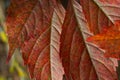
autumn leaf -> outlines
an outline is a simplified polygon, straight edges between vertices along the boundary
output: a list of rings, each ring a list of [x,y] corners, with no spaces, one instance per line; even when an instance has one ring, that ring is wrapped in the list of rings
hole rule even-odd
[[[116,67],[114,63],[117,60],[113,60],[105,58],[103,54],[104,53],[103,50],[102,50],[94,45],[92,45],[88,43],[85,41],[88,37],[92,36],[91,31],[90,33],[89,27],[87,21],[84,16],[84,14],[80,5],[77,1],[78,0],[70,0],[68,6],[66,15],[65,20],[63,26],[61,38],[61,44],[60,53],[62,60],[63,65],[65,72],[66,80],[118,80],[115,68]],[[95,26],[94,28],[96,29]],[[97,16],[97,13],[96,14]]]
[[[63,79],[63,75],[65,75],[66,80],[118,80],[116,72],[117,61],[116,59],[106,58],[104,55],[104,50],[97,46],[89,42],[85,42],[87,38],[92,36],[101,32],[102,29],[106,29],[109,25],[113,25],[115,20],[119,20],[120,19],[119,15],[120,15],[119,5],[120,5],[119,0],[84,0],[68,0],[68,4],[66,12],[58,0],[22,0],[18,2],[18,0],[11,0],[11,4],[8,10],[7,20],[6,21],[7,27],[7,31],[9,46],[9,53],[7,61],[9,61],[13,53],[16,48],[20,48],[21,53],[24,61],[24,64],[28,66],[27,67],[31,76],[31,78],[35,78],[37,80],[61,80]],[[114,32],[113,28],[112,30],[108,30]]]
[[[87,41],[88,41],[100,46],[100,48],[104,49],[105,51],[105,55],[106,57],[110,57],[120,59],[120,45],[119,47],[120,43],[120,21],[116,21],[113,27],[112,25],[110,28],[106,29],[104,29],[101,33],[94,36],[88,38]]]
[[[10,7],[8,10],[8,14],[6,24],[7,22],[7,30],[9,41],[9,47],[10,47],[9,51],[8,60],[10,59],[15,49],[19,47],[21,50],[22,55],[24,62],[27,66],[31,76],[31,78],[35,78],[37,80],[62,80],[64,72],[60,58],[59,54],[60,42],[60,38],[62,25],[64,18],[65,14],[65,10],[64,9],[58,1],[54,0],[41,0],[43,1],[35,0],[22,0],[19,2],[16,0],[12,0]]]

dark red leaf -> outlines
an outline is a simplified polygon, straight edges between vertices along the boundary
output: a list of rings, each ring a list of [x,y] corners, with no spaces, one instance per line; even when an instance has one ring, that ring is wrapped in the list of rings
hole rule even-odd
[[[25,32],[25,27],[23,27],[25,24],[32,11],[34,7],[38,1],[36,0],[32,1],[34,0],[23,0],[19,1],[15,0],[11,0],[11,4],[8,10],[7,21],[6,19],[7,27],[7,32],[8,36],[9,48],[10,49],[7,61],[9,61],[9,60],[11,57],[15,49],[16,48],[21,47],[21,42],[25,42],[23,41],[26,39],[23,35],[22,37],[22,33],[26,34],[24,35],[29,34],[30,34],[30,31],[28,32],[29,33]],[[31,30],[33,31],[33,27],[31,26],[29,26],[30,30]],[[22,7],[21,5],[22,3]],[[27,28],[26,29],[27,31]]]

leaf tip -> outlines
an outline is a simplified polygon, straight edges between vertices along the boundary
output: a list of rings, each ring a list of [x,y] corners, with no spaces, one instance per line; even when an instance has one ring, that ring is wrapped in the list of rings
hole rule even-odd
[[[9,52],[7,59],[6,60],[7,65],[8,64],[12,56]]]
[[[7,57],[6,62],[8,64],[10,60],[10,57]]]

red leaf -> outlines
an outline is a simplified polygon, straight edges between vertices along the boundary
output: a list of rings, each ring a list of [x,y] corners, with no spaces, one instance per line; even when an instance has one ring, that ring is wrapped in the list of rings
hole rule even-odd
[[[59,2],[55,0],[35,0],[37,1],[31,0],[23,0],[18,3],[17,0],[12,0],[10,7],[8,10],[7,24],[8,28],[7,30],[9,39],[9,47],[10,47],[8,59],[9,60],[12,55],[12,54],[15,49],[16,48],[20,47],[21,48],[21,52],[24,60],[24,62],[28,67],[30,74],[32,78],[35,77],[36,79],[37,80],[49,80],[47,79],[56,80],[62,80],[64,72],[63,69],[61,61],[59,55],[60,41],[61,27],[64,19],[65,11]],[[16,16],[10,15],[10,14],[14,14],[18,16]],[[11,20],[12,20],[11,23],[10,20]],[[13,21],[14,21],[13,24],[12,21]],[[23,7],[26,6],[28,7]],[[34,6],[33,4],[34,2]],[[15,5],[15,9],[14,7]],[[32,5],[32,9],[31,7]],[[20,11],[22,12],[19,12]],[[25,15],[26,14],[28,15]],[[21,21],[23,22],[20,22]]]
[[[98,45],[103,49],[105,49],[105,55],[106,57],[110,57],[120,59],[120,45],[119,47],[120,43],[120,39],[119,41],[120,37],[120,22],[117,21],[114,26],[111,27],[105,30],[104,29],[102,33],[101,31],[101,33],[94,36],[90,37],[87,39],[88,41]]]
[[[91,36],[90,30],[88,28],[87,22],[85,18],[81,7],[78,2],[77,2],[74,0],[70,0],[69,3],[65,19],[63,26],[62,34],[61,39],[61,47],[60,52],[64,69],[65,71],[66,79],[69,80],[118,80],[115,68],[114,62],[116,62],[115,60],[113,61],[110,59],[105,58],[103,54],[103,51],[94,45],[92,45],[88,43],[85,42],[85,39],[90,36]]]

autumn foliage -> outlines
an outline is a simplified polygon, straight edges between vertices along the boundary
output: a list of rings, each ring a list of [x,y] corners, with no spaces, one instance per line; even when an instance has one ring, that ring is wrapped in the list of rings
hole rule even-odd
[[[19,0],[21,1],[15,0],[11,0],[11,3],[8,9],[6,22],[7,30],[6,32],[8,36],[9,48],[9,52],[7,60],[8,61],[10,60],[16,48],[20,48],[21,53],[24,61],[24,63],[27,67],[30,74],[31,78],[35,78],[37,80],[118,80],[118,78],[116,70],[118,59],[120,59],[120,22],[120,0],[68,0],[68,4],[63,4],[65,0],[61,0],[63,3],[60,2],[60,0]],[[65,5],[67,7],[65,10]]]

